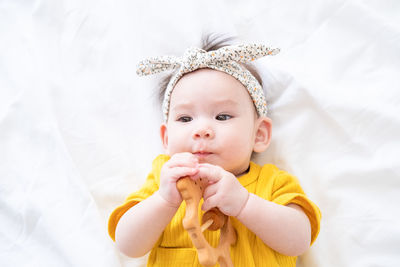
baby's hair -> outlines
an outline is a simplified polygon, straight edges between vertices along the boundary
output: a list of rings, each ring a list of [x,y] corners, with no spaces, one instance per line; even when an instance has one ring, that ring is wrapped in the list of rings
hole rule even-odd
[[[207,34],[202,37],[202,45],[200,48],[208,52],[211,51],[217,50],[223,47],[233,45],[236,40],[236,37],[224,37],[223,35],[213,34]],[[171,73],[160,80],[159,87],[159,102],[162,103],[163,101],[165,92],[169,82],[174,74],[175,73]],[[241,63],[241,65],[245,67],[257,80],[262,87],[262,80],[258,72],[254,66],[249,64],[245,64]]]

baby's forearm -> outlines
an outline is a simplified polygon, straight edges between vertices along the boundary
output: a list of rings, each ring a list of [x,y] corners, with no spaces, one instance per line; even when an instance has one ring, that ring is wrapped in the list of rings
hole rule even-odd
[[[243,224],[253,232],[267,245],[276,251],[283,254],[291,256],[297,256],[305,252],[310,245],[311,237],[311,229],[309,219],[299,206],[294,204],[290,204],[287,206],[283,206],[263,199],[251,193],[250,196],[244,208],[237,217]]]
[[[139,257],[144,255],[151,250],[163,231],[175,214],[178,208],[171,205],[166,201],[156,192],[153,195],[139,203],[130,209],[122,216],[117,225],[115,235],[116,244],[120,251],[126,255],[132,257]]]

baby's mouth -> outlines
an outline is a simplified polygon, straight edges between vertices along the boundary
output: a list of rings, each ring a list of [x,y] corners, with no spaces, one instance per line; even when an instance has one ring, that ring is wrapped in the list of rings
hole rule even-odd
[[[194,152],[193,155],[194,155],[200,160],[206,159],[208,157],[213,154],[212,152],[202,151],[197,151],[199,152]]]

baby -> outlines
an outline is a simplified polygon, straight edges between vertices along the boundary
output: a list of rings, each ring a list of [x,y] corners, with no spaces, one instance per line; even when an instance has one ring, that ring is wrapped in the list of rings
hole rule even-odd
[[[203,196],[202,213],[215,207],[230,217],[237,236],[237,241],[231,248],[231,256],[234,266],[295,266],[297,256],[306,251],[315,240],[319,232],[320,212],[317,206],[307,198],[295,177],[271,164],[260,166],[251,161],[252,153],[266,151],[271,139],[271,121],[267,116],[267,108],[263,90],[255,70],[244,64],[260,57],[276,54],[279,50],[260,45],[228,45],[215,41],[205,45],[205,49],[189,48],[182,58],[168,57],[151,58],[139,63],[138,74],[145,75],[177,69],[169,79],[167,87],[162,91],[164,120],[160,130],[162,143],[165,149],[165,155],[159,155],[153,162],[152,169],[143,187],[129,196],[124,204],[114,210],[109,219],[109,233],[122,253],[132,257],[142,256],[151,251],[147,266],[200,266],[190,238],[181,223],[186,211],[175,183],[181,178],[188,176],[192,179],[207,178],[209,182]],[[219,231],[204,231],[205,238],[214,248],[218,243]]]

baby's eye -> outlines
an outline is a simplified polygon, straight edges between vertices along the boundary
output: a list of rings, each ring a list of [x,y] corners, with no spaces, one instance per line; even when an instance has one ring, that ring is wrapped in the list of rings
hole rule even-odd
[[[232,118],[232,116],[227,114],[220,114],[216,116],[216,120],[218,120],[223,121],[228,120]]]
[[[193,121],[192,120],[192,118],[188,116],[181,116],[183,117],[179,117],[177,120],[177,121],[186,123],[187,122]]]

